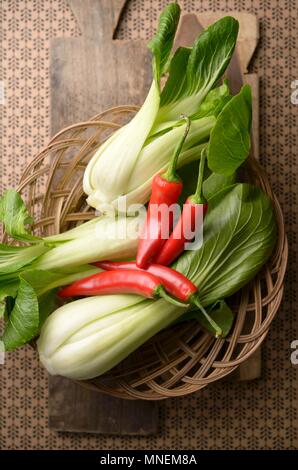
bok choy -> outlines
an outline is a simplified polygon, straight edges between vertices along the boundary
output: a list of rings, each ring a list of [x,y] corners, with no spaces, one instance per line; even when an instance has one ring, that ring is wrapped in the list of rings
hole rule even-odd
[[[171,3],[163,10],[155,36],[149,44],[152,54],[153,81],[147,97],[142,107],[131,121],[108,139],[95,153],[86,168],[83,184],[85,192],[88,196],[88,204],[103,212],[108,204],[116,205],[119,196],[127,196],[129,203],[145,203],[149,200],[151,180],[156,173],[166,168],[173,149],[184,131],[180,117],[182,112],[192,119],[191,131],[185,143],[179,162],[180,166],[200,157],[202,146],[209,142],[210,134],[219,118],[223,126],[226,120],[225,107],[231,98],[227,84],[216,88],[231,59],[236,43],[239,25],[233,17],[225,17],[210,26],[199,35],[192,48],[179,48],[171,57],[171,52],[180,14],[180,9],[177,3]],[[243,108],[248,117],[246,125],[241,131],[249,136],[251,111],[249,103],[245,102]],[[233,162],[233,155],[227,157],[235,170],[246,157],[241,154],[237,162]],[[169,70],[168,77],[163,89],[161,90],[161,77]],[[238,127],[244,123],[233,123]],[[238,101],[244,101],[241,94]]]
[[[88,379],[102,374],[117,364],[157,332],[178,320],[187,312],[187,308],[176,307],[163,300],[145,300],[141,297],[133,295],[113,295],[87,298],[70,303],[60,308],[50,315],[43,327],[38,342],[38,348],[42,363],[51,374],[57,374],[76,379]],[[222,190],[209,200],[209,207],[205,222],[205,243],[197,250],[185,252],[174,267],[199,286],[201,302],[207,307],[232,294],[254,277],[270,255],[274,246],[276,237],[276,226],[270,199],[259,189],[246,184],[235,184]],[[219,308],[228,310],[222,301]]]
[[[4,224],[7,233],[14,238],[26,242],[30,241],[31,246],[17,246],[0,244],[0,283],[7,278],[12,278],[21,271],[30,269],[47,270],[72,267],[82,265],[104,257],[115,259],[133,257],[136,252],[140,227],[145,214],[141,212],[136,217],[116,217],[104,215],[95,218],[61,234],[41,238],[30,235],[25,226],[30,219],[26,208],[19,194],[13,190],[7,190],[0,199],[0,206],[10,207],[10,211],[6,211],[4,218],[0,211],[0,219]]]
[[[7,320],[2,339],[7,350],[11,350],[24,344],[35,336],[45,318],[50,311],[55,309],[54,294],[50,297],[46,294],[58,287],[95,273],[99,270],[87,264],[107,257],[112,259],[131,258],[135,256],[137,248],[139,231],[143,221],[142,213],[134,217],[118,217],[100,216],[78,226],[61,234],[45,237],[36,237],[29,232],[28,225],[32,220],[19,194],[13,190],[7,190],[0,199],[0,219],[4,224],[7,234],[16,240],[26,242],[26,246],[17,246],[5,244],[0,244],[0,318],[4,313]],[[38,313],[32,319],[30,312],[35,313],[37,304]]]
[[[237,170],[246,159],[250,149],[251,107],[251,89],[244,85],[237,95],[231,96],[227,81],[221,80],[234,51],[238,33],[238,21],[228,16],[211,25],[199,35],[193,46],[172,51],[180,14],[178,3],[170,3],[162,13],[155,36],[149,44],[152,55],[153,81],[143,105],[131,121],[111,135],[95,152],[85,170],[83,185],[90,205],[102,211],[102,215],[60,234],[45,237],[34,235],[34,223],[19,194],[9,189],[0,199],[0,219],[8,236],[22,245],[0,243],[0,312],[4,325],[2,340],[6,351],[11,351],[39,337],[37,343],[41,361],[51,374],[58,374],[75,379],[88,379],[102,374],[116,365],[152,336],[172,324],[191,318],[197,318],[203,327],[214,334],[214,320],[225,336],[233,324],[233,314],[225,300],[253,278],[271,255],[276,240],[276,225],[271,200],[258,188],[237,181]],[[185,187],[180,202],[184,202],[195,177],[197,181],[197,160],[206,153],[208,167],[202,176],[204,197],[208,200],[209,207],[204,223],[204,239],[201,246],[182,254],[172,266],[194,283],[202,306],[201,312],[191,305],[176,306],[162,299],[148,300],[136,295],[105,295],[75,301],[57,308],[57,288],[99,272],[92,262],[103,260],[135,259],[140,229],[144,220],[144,211],[128,217],[119,210],[114,217],[105,213],[108,205],[117,206],[120,196],[126,196],[128,204],[147,202],[150,196],[153,176],[167,168],[171,156],[184,130],[182,113],[190,118],[190,129],[179,157],[178,168]],[[207,320],[214,318],[213,324]]]

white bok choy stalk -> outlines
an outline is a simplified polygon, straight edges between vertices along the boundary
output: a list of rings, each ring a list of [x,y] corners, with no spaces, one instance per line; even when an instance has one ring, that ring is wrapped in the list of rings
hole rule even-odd
[[[161,15],[156,34],[149,45],[153,55],[153,81],[145,102],[134,118],[125,126],[112,135],[94,154],[86,168],[83,181],[84,190],[88,197],[88,204],[103,212],[109,204],[115,205],[119,196],[127,196],[130,203],[146,203],[150,196],[150,184],[155,174],[165,168],[170,160],[172,150],[176,145],[182,132],[180,117],[182,113],[188,115],[192,121],[192,130],[183,147],[179,162],[180,166],[194,159],[200,159],[200,148],[195,149],[195,144],[207,143],[211,132],[216,122],[216,118],[227,101],[229,94],[227,85],[214,89],[229,63],[235,47],[238,31],[238,23],[233,17],[226,17],[213,24],[200,35],[192,48],[178,48],[172,57],[170,56],[181,10],[177,3],[169,3]],[[169,72],[167,81],[162,91],[160,89],[160,77],[167,72]],[[188,152],[186,160],[184,152]]]
[[[169,130],[166,134],[158,136],[150,141],[144,146],[134,167],[131,171],[131,176],[126,188],[126,206],[133,204],[145,204],[150,197],[152,180],[155,174],[166,168],[177,143],[181,138],[185,129],[183,125],[179,125]],[[178,162],[178,168],[199,158],[201,151],[207,140],[216,121],[215,116],[208,116],[192,122],[186,144],[184,144],[184,151],[180,154]],[[97,205],[99,190],[90,194],[88,202],[91,206],[95,205],[99,209],[104,211],[105,207],[103,200],[100,206]],[[109,202],[114,208],[119,210],[119,195]],[[156,154],[159,158],[151,158]],[[109,172],[114,171],[110,168]]]
[[[84,190],[89,196],[88,203],[99,210],[102,210],[102,204],[109,203],[120,195],[125,194],[131,177],[131,173],[135,165],[141,150],[150,132],[158,113],[160,100],[160,78],[166,67],[173,43],[180,15],[180,8],[177,3],[171,3],[165,9],[160,18],[157,33],[149,45],[153,55],[153,81],[147,97],[143,105],[134,118],[115,135],[110,138],[94,155],[86,169],[83,182]]]
[[[26,242],[27,246],[17,246],[0,244],[0,288],[5,279],[10,279],[29,269],[40,270],[53,270],[83,265],[102,259],[132,259],[136,254],[139,235],[144,219],[145,210],[139,210],[138,214],[130,217],[118,216],[114,214],[99,216],[72,229],[60,234],[39,238],[29,233],[25,226],[31,220],[28,212],[19,194],[13,190],[7,190],[0,199],[0,220],[4,223],[7,234],[19,241]]]
[[[144,219],[141,212],[138,216],[132,217],[120,217],[116,218],[107,216],[102,216],[88,224],[86,227],[78,227],[78,231],[74,230],[70,238],[64,243],[58,244],[38,259],[35,268],[46,270],[72,266],[76,266],[102,259],[131,259],[136,255],[140,230]],[[46,242],[56,242],[68,237],[68,231],[56,237],[47,237]]]
[[[57,307],[56,290],[60,287],[96,273],[100,270],[89,263],[105,259],[133,259],[136,254],[140,229],[143,225],[145,212],[140,210],[138,215],[127,217],[102,215],[91,220],[61,234],[41,238],[32,234],[26,226],[33,222],[19,193],[13,190],[7,190],[0,199],[0,221],[4,224],[6,234],[18,241],[26,242],[26,246],[18,246],[7,244],[0,244],[0,318],[4,317],[4,326],[3,333],[0,337],[6,351],[11,351],[29,342],[39,334],[40,329],[47,317]]]
[[[85,298],[65,305],[55,311],[47,320],[42,330],[37,344],[41,362],[51,375],[60,375],[74,379],[88,379],[101,375],[113,367],[160,330],[166,327],[187,310],[173,305],[161,299],[156,301],[145,300],[141,297],[134,295],[111,295],[107,296]]]

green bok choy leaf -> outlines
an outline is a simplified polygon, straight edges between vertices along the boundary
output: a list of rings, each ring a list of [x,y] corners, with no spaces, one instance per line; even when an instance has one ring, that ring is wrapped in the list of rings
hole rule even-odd
[[[170,121],[177,118],[182,112],[191,116],[197,112],[200,105],[211,90],[222,76],[226,69],[230,61],[234,51],[238,34],[239,26],[238,21],[231,17],[227,16],[214,23],[201,33],[195,42],[191,50],[184,48],[178,49],[172,61],[168,80],[161,94],[161,106],[157,118],[157,122],[164,121]]]
[[[27,242],[37,242],[41,240],[37,237],[31,235],[26,227],[27,225],[32,224],[33,220],[28,211],[26,207],[23,203],[22,199],[18,192],[17,192],[9,188],[0,199],[0,220],[4,224],[6,233],[12,237],[20,241]]]

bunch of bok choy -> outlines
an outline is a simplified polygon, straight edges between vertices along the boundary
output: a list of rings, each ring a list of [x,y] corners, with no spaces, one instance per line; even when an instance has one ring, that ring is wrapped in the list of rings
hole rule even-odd
[[[103,211],[108,204],[116,205],[118,197],[125,195],[129,203],[146,203],[150,196],[150,189],[153,176],[166,167],[176,145],[184,131],[180,116],[182,112],[192,119],[191,129],[179,159],[180,166],[199,158],[203,147],[209,142],[208,151],[208,163],[211,170],[221,172],[220,167],[217,163],[221,156],[221,148],[217,146],[218,136],[222,137],[224,130],[228,129],[227,143],[230,139],[239,141],[239,154],[236,160],[226,151],[225,158],[229,164],[224,170],[233,173],[246,156],[250,122],[251,104],[250,89],[246,86],[237,96],[231,97],[227,83],[217,85],[228,65],[235,48],[239,28],[238,21],[231,17],[227,16],[214,23],[201,33],[191,48],[179,47],[172,56],[171,52],[180,15],[180,6],[176,3],[170,3],[164,10],[161,16],[156,34],[148,46],[152,53],[153,81],[147,97],[140,110],[130,122],[108,138],[104,144],[95,152],[86,169],[83,184],[90,206]],[[225,108],[229,105],[233,109],[241,108],[241,112],[233,114],[231,123],[231,113]],[[161,90],[161,78],[165,73],[169,73],[165,86]]]
[[[238,181],[237,170],[248,156],[250,145],[251,107],[251,90],[245,85],[236,96],[231,96],[227,82],[219,82],[229,63],[235,47],[238,31],[238,23],[233,17],[224,17],[202,32],[191,48],[180,48],[171,53],[181,10],[177,3],[170,3],[161,16],[156,34],[148,47],[152,50],[153,82],[143,106],[133,119],[107,139],[90,160],[84,175],[84,187],[90,205],[98,209],[117,204],[119,196],[127,195],[128,203],[145,203],[149,200],[153,176],[166,167],[173,152],[184,131],[180,114],[185,113],[191,120],[190,130],[179,157],[180,173],[184,186],[181,202],[185,200],[185,195],[192,194],[193,175],[197,175],[197,162],[204,147],[207,157],[208,170],[204,174],[203,195],[208,201],[208,210],[204,223],[204,240],[202,245],[181,255],[172,267],[188,278],[198,289],[201,304],[220,327],[225,337],[233,322],[233,315],[225,300],[253,278],[270,256],[275,245],[276,225],[271,201],[260,189]],[[4,319],[4,331],[1,338],[7,351],[20,347],[39,336],[37,343],[41,361],[50,373],[63,375],[75,379],[86,379],[101,375],[121,361],[153,335],[173,323],[196,317],[203,326],[206,319],[192,305],[176,306],[163,299],[149,300],[136,295],[107,295],[77,300],[57,308],[56,288],[98,272],[98,268],[88,263],[104,259],[115,260],[130,260],[135,258],[142,215],[128,217],[122,214],[115,217],[103,215],[59,235],[40,237],[33,235],[28,228],[33,222],[19,194],[9,189],[0,200],[0,218],[9,237],[26,245],[20,246],[0,244],[0,314]],[[161,77],[167,73],[166,85],[161,88]]]
[[[193,314],[187,305],[185,308],[175,306],[163,300],[147,300],[135,295],[115,295],[81,299],[63,306],[50,315],[41,331],[38,345],[41,361],[50,373],[61,375],[76,379],[88,379],[102,374],[117,364],[152,336],[185,315],[191,319]],[[209,209],[205,219],[204,234],[204,244],[197,250],[185,252],[179,259],[174,267],[186,276],[199,287],[201,301],[221,324],[223,329],[228,321],[228,330],[231,325],[231,311],[222,299],[232,294],[254,277],[271,253],[275,243],[276,227],[271,202],[259,189],[249,185],[238,183],[224,188],[209,199]],[[195,311],[195,318],[200,314]]]
[[[56,305],[52,290],[56,288],[92,274],[99,270],[87,263],[108,257],[112,259],[125,259],[134,257],[136,253],[140,226],[143,221],[142,213],[134,217],[115,217],[102,215],[61,234],[41,238],[33,235],[29,232],[27,226],[32,220],[19,194],[13,190],[7,190],[0,199],[0,220],[4,225],[6,234],[18,241],[25,242],[26,246],[19,246],[4,244],[0,244],[0,318],[3,314],[7,320],[6,325],[2,339],[7,350],[15,349],[29,341],[39,332],[43,319]]]

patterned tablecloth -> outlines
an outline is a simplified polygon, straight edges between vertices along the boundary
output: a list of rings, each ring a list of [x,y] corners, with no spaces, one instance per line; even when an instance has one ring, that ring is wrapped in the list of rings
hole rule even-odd
[[[168,400],[161,405],[160,434],[149,438],[61,434],[50,431],[47,425],[47,376],[39,365],[36,354],[29,348],[9,355],[4,366],[0,366],[0,448],[5,449],[167,449],[256,448],[285,449],[298,448],[297,392],[298,386],[298,367],[290,363],[290,341],[298,339],[297,298],[295,287],[297,280],[297,224],[298,220],[297,187],[298,162],[297,153],[297,117],[298,105],[291,104],[291,83],[298,78],[297,62],[298,0],[253,0],[180,0],[180,4],[188,12],[244,10],[256,14],[260,20],[261,39],[252,68],[261,78],[261,139],[260,144],[261,160],[270,175],[275,190],[283,206],[291,248],[285,298],[264,345],[263,379],[248,383],[216,383],[196,394],[185,398]],[[0,103],[0,193],[7,187],[15,186],[24,167],[49,138],[50,109],[49,102],[49,39],[59,36],[78,36],[80,32],[66,0],[1,0],[0,5],[0,25],[1,35],[0,58],[0,79],[5,88],[5,103]],[[150,38],[159,12],[166,2],[161,0],[130,0],[118,32],[120,38]]]

